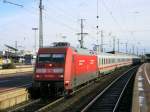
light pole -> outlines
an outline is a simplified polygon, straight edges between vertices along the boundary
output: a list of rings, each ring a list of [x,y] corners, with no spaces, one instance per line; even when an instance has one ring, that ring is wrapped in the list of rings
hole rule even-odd
[[[35,27],[31,29],[34,31],[35,41],[35,47],[34,45],[35,49],[35,55],[36,53],[36,42],[37,44],[36,39],[36,31],[39,29]]]

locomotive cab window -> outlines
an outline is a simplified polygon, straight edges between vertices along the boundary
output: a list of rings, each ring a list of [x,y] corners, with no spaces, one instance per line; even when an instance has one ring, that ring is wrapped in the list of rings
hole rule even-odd
[[[50,62],[60,62],[60,63],[65,61],[65,54],[54,54],[50,53],[52,54],[39,54],[38,57],[38,62],[40,63],[45,62],[49,63]]]

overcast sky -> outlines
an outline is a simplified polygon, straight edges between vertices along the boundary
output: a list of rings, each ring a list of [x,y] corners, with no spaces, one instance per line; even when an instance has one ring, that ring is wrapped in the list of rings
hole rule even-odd
[[[145,47],[147,52],[150,51],[150,13],[149,15],[150,9],[150,0],[99,0],[99,5],[98,12],[100,18],[98,23],[101,31],[101,28],[104,32],[104,47],[106,51],[112,50],[112,37],[115,36],[116,40],[119,39],[121,44],[120,49],[121,51],[125,51],[125,47],[124,43],[128,42],[128,51],[134,45],[138,48],[141,53]],[[92,48],[93,44],[96,44],[96,28],[97,22],[96,18],[97,12],[96,3],[97,5],[97,0],[43,0],[44,9],[43,11],[44,33],[44,45],[48,45],[53,42],[58,41],[66,41],[70,42],[74,46],[79,46],[78,42],[79,36],[76,35],[80,30],[80,23],[79,19],[86,19],[84,22],[84,31],[88,33],[85,39],[84,45],[89,48]],[[34,27],[38,27],[38,8],[39,0],[6,0],[25,6],[22,8],[14,5],[3,3],[3,0],[0,0],[0,50],[4,49],[4,43],[9,45],[14,46],[16,40],[21,50],[22,48],[32,50],[34,47],[34,33],[32,29]],[[61,38],[65,36],[67,37],[65,39]],[[38,37],[38,31],[37,33],[37,39]],[[100,40],[100,34],[99,36],[99,42]],[[117,47],[117,41],[115,46]]]

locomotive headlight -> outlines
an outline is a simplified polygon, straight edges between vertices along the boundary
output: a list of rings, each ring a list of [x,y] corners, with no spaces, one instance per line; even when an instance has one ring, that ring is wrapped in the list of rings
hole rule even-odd
[[[60,77],[63,78],[64,77],[61,73]]]
[[[41,76],[37,75],[36,74],[36,78],[39,78]]]
[[[49,64],[49,67],[53,66],[51,65],[53,64]]]
[[[64,69],[62,68],[56,68],[52,70],[54,71],[52,72],[57,73],[63,73]]]

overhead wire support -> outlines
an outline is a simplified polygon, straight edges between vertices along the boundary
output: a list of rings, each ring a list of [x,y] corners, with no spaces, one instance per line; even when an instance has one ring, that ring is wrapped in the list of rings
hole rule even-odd
[[[102,24],[101,25],[101,31],[99,28],[99,0],[97,0],[97,16],[96,14],[97,23],[96,27],[97,31],[97,53],[102,52],[103,52],[104,48],[103,47],[104,43],[103,45],[103,37],[104,37],[102,28]],[[101,33],[100,38],[100,42],[101,42],[99,45],[99,33]],[[101,22],[102,23],[102,20]]]
[[[101,48],[101,52],[103,52],[104,48],[103,47],[104,44],[103,39],[104,35],[103,34],[103,30],[101,30],[101,46],[100,44]]]
[[[43,14],[42,12],[43,10],[42,0],[40,0],[39,5],[39,48],[42,48],[43,46],[43,16],[42,18]]]
[[[121,40],[117,39],[118,43],[118,52],[120,52],[120,41]]]
[[[81,36],[81,39],[79,41],[81,49],[82,48],[84,48],[84,44],[83,46],[84,40],[84,35],[87,35],[89,33],[84,33],[83,30],[84,26],[83,25],[83,21],[86,19],[80,19],[81,23],[81,32],[80,33],[76,33]]]
[[[124,42],[126,43],[119,43],[125,45],[125,50],[126,54],[129,53],[130,55],[130,52],[128,52],[128,42]]]
[[[128,43],[127,42],[125,43],[126,47],[126,53],[128,53]]]
[[[136,46],[132,45],[132,54],[134,55],[135,52],[134,51],[135,47]]]
[[[97,41],[96,50],[98,54],[100,50],[99,46],[100,48],[99,43],[99,38],[98,40],[99,36],[99,10],[98,6],[99,8],[99,4],[98,0],[97,1],[97,16],[96,14],[97,23],[96,27],[97,31],[96,36],[97,34]]]
[[[115,53],[115,50],[116,38],[117,37],[113,36],[113,50]]]

